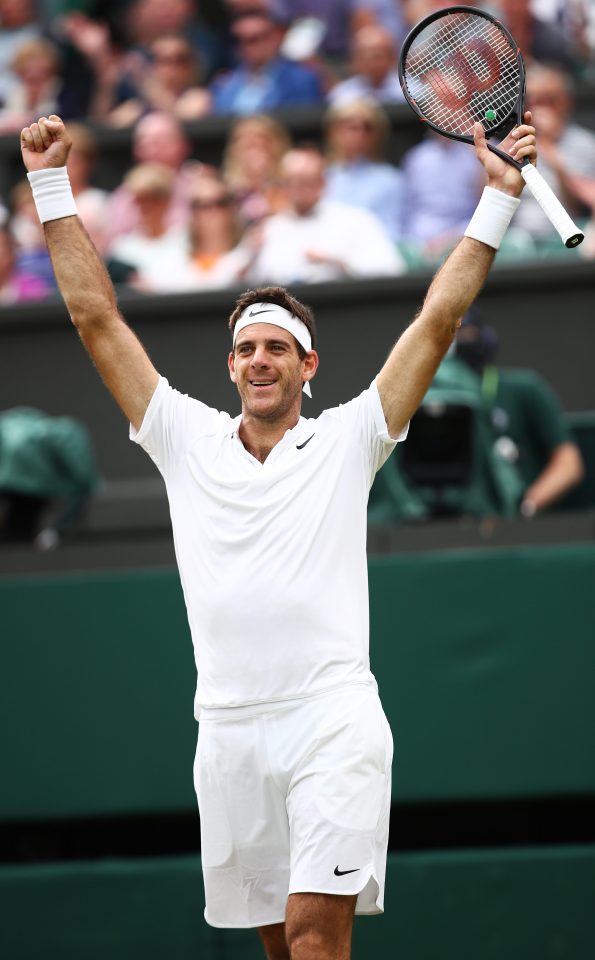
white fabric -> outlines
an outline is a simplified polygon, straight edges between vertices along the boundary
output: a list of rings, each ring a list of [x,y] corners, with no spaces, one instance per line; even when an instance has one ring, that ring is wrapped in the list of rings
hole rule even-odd
[[[481,198],[465,232],[465,236],[475,239],[493,248],[498,250],[512,218],[520,203],[520,199],[512,197],[493,188],[485,186]]]
[[[390,811],[392,736],[374,684],[355,684],[343,690],[295,701],[225,710],[205,710],[201,716],[194,774],[201,824],[201,858],[206,894],[205,920],[215,927],[250,927],[283,922],[289,893],[310,892],[358,896],[356,914],[382,913]]]
[[[278,442],[263,464],[247,452],[237,434],[240,422],[172,389],[161,377],[138,433],[131,427],[131,438],[147,451],[163,474],[168,492],[176,552],[193,640],[198,676],[196,712],[206,706],[228,706],[301,697],[358,681],[370,681],[366,545],[367,497],[375,475],[398,441],[389,437],[376,382],[354,400],[309,419],[303,418]]]
[[[186,231],[176,228],[171,228],[158,238],[149,237],[139,232],[130,233],[117,239],[108,250],[108,256],[131,266],[137,272],[140,286],[146,290],[158,292],[176,291],[178,279],[185,267],[188,255],[188,243]]]
[[[297,317],[292,314],[288,310],[277,304],[269,302],[262,302],[251,305],[245,309],[234,327],[233,344],[235,345],[237,335],[244,328],[258,322],[269,323],[278,326],[291,333],[307,353],[312,349],[310,332],[304,323]],[[259,321],[255,318],[266,313],[270,315]]]
[[[299,216],[291,212],[279,213],[266,220],[263,229],[263,246],[248,273],[249,281],[254,283],[275,282],[286,286],[296,282],[321,282],[353,277],[396,275],[405,273],[405,264],[377,217],[365,210],[323,199],[308,215]],[[330,258],[330,262],[317,262],[312,254]]]
[[[169,291],[184,292],[217,289],[221,289],[240,282],[246,267],[252,258],[252,253],[246,245],[240,244],[218,257],[215,262],[207,266],[202,266],[190,253],[190,243],[188,238],[186,242],[182,260],[175,271],[168,276],[160,277],[160,290],[164,292]]]
[[[62,167],[50,168],[38,171],[29,172],[27,176],[31,185],[34,201],[41,224],[53,220],[77,215],[76,204],[72,192],[66,166]]]

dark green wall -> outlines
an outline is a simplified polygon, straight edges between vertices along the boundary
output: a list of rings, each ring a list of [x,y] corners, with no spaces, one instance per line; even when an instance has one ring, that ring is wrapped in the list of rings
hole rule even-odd
[[[373,557],[369,564],[372,619],[372,664],[395,737],[394,800],[403,801],[524,797],[595,792],[595,634],[592,597],[595,580],[595,548],[590,545],[565,548],[448,552],[438,555]],[[0,819],[189,810],[194,809],[191,769],[196,729],[192,716],[194,666],[181,591],[175,570],[0,580],[3,660],[0,705],[0,750],[3,760]]]
[[[353,960],[373,957],[385,960],[516,960],[589,960],[595,953],[595,912],[592,905],[595,886],[595,848],[533,849],[394,855],[389,858],[384,916],[355,918]],[[212,929],[203,920],[204,898],[198,858],[158,859],[0,869],[0,922],[3,956],[15,960],[163,960],[264,960],[255,931]]]

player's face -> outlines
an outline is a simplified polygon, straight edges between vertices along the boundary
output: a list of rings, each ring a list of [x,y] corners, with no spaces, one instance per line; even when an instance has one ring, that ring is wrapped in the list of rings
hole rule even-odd
[[[232,381],[236,384],[242,401],[243,413],[262,420],[276,420],[286,415],[295,407],[299,410],[301,406],[301,393],[304,376],[304,361],[300,360],[295,340],[289,332],[273,324],[256,323],[244,328],[238,335],[233,353],[229,354],[229,368]]]

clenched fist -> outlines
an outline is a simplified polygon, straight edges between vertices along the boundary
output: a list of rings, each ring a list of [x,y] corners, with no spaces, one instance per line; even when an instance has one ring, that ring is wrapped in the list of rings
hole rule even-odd
[[[65,166],[70,149],[71,142],[63,122],[58,116],[52,115],[48,118],[43,117],[38,120],[40,121],[22,129],[20,137],[22,156],[25,167],[30,172]]]

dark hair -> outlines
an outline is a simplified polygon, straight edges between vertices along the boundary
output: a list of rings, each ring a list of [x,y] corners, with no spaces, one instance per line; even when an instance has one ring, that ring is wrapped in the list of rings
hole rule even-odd
[[[316,348],[316,326],[313,312],[310,307],[302,303],[290,294],[285,288],[278,286],[266,286],[247,290],[237,299],[235,308],[229,319],[229,326],[232,336],[237,322],[244,310],[251,305],[262,302],[268,302],[276,304],[286,309],[305,324],[310,334],[312,342],[312,349]],[[299,356],[302,360],[306,353],[302,346],[296,341]]]

